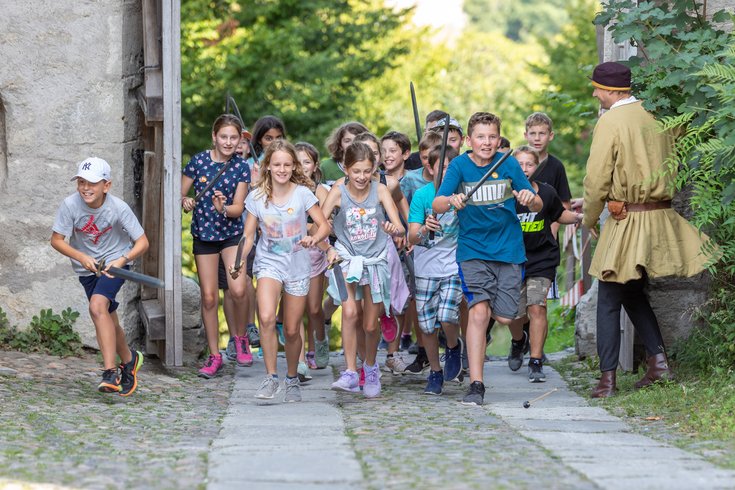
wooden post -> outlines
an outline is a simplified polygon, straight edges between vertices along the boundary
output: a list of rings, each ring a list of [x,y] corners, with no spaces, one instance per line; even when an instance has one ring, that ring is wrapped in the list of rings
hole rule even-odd
[[[582,227],[582,232],[581,236],[582,240],[582,248],[580,260],[581,268],[580,266],[583,283],[583,287],[582,294],[586,293],[590,288],[593,280],[589,274],[589,269],[592,257],[591,237],[588,229]]]
[[[570,240],[565,240],[563,244],[563,249],[565,253],[565,291],[569,291],[574,287],[576,272],[576,258],[574,254],[573,246]],[[568,227],[572,225],[564,225]]]
[[[158,164],[158,159],[156,153],[152,151],[145,151],[144,156],[143,213],[143,226],[149,241],[149,250],[142,260],[142,269],[145,274],[159,277],[159,263],[161,240],[160,226],[161,220],[161,174],[162,166]],[[153,299],[158,297],[158,291],[148,287],[142,287],[141,300]]]
[[[622,370],[626,372],[630,372],[633,370],[634,352],[634,328],[630,319],[623,308],[621,307],[620,327],[621,331],[621,342],[619,358],[619,364]]]
[[[164,293],[166,342],[164,364],[179,366],[183,364],[181,284],[181,211],[180,202],[181,168],[181,83],[180,60],[180,0],[162,0],[162,56],[163,78],[163,159],[164,163],[163,182],[164,279],[166,286]]]

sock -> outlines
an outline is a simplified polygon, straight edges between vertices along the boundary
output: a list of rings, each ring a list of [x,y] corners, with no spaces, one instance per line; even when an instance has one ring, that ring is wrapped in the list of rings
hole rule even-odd
[[[532,363],[541,365],[542,363],[542,362],[541,358],[537,358],[531,357],[529,363]]]
[[[405,337],[410,337],[411,335],[410,333],[406,334],[408,333],[402,333],[402,335],[400,336]]]
[[[419,346],[418,355],[423,357],[427,357],[427,355],[424,347]]]
[[[297,376],[293,376],[293,377],[287,375],[286,378],[288,380],[292,380],[297,378]]]
[[[386,356],[387,360],[389,358],[393,358],[394,354],[392,353],[388,353]]]
[[[276,374],[272,374],[271,377],[277,380],[278,379],[278,375]]]

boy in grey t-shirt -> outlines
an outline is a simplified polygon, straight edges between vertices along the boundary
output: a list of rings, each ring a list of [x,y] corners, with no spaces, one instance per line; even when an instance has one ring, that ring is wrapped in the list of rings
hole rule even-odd
[[[118,305],[114,298],[125,281],[107,274],[110,267],[127,268],[127,264],[147,251],[149,245],[143,229],[128,205],[120,199],[108,194],[111,184],[111,172],[109,164],[100,158],[90,157],[79,163],[78,172],[72,179],[77,181],[77,193],[70,195],[64,200],[57,213],[50,242],[52,247],[70,259],[89,300],[89,311],[97,333],[97,340],[103,357],[104,371],[98,388],[100,392],[117,393],[123,396],[130,396],[137,388],[137,373],[143,362],[143,353],[129,349],[116,312]],[[98,262],[104,258],[108,267],[98,274]],[[116,353],[120,357],[121,365],[116,366]]]

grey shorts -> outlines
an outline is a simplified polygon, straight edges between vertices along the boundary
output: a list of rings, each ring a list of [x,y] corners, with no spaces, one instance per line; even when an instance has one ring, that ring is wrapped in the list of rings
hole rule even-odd
[[[459,262],[459,274],[462,284],[462,290],[465,296],[469,308],[483,301],[488,301],[493,315],[511,319],[517,316],[522,276],[522,265],[476,259]]]
[[[552,282],[550,279],[542,277],[530,277],[525,280],[521,288],[517,318],[520,318],[526,315],[526,310],[529,305],[537,305],[546,307],[547,303],[547,296]]]

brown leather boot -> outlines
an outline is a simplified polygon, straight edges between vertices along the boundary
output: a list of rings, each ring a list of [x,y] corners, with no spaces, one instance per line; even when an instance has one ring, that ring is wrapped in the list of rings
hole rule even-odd
[[[634,386],[638,389],[649,386],[654,383],[661,380],[673,380],[673,373],[668,364],[665,353],[660,353],[647,358],[648,369],[644,375]]]
[[[605,398],[613,396],[616,392],[616,370],[602,371],[600,380],[596,388],[592,391],[591,396],[593,398]]]

